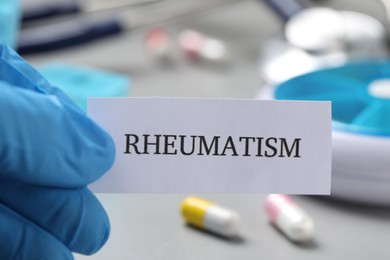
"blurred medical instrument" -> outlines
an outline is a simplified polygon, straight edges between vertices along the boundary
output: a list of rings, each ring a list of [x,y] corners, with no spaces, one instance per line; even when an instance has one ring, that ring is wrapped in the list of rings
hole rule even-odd
[[[388,55],[386,30],[383,24],[377,20],[365,14],[349,11],[336,11],[329,8],[321,7],[310,7],[306,8],[299,0],[264,0],[271,8],[282,20],[285,24],[284,31],[284,35],[280,35],[271,39],[262,46],[261,50],[259,66],[259,72],[262,78],[269,84],[276,84],[298,75],[326,67],[338,66],[352,60],[379,58],[384,57]]]
[[[84,15],[68,21],[32,28],[27,28],[21,31],[19,39],[18,49],[19,53],[28,53],[48,51],[88,42],[111,35],[115,35],[127,30],[148,26],[193,15],[232,3],[239,1],[237,0],[215,0],[211,1],[207,0],[192,1],[170,0],[161,0],[159,1],[151,1],[144,5],[139,5],[135,8],[129,8],[129,10],[124,10],[124,8],[106,13],[105,15],[101,12],[97,15]]]
[[[181,205],[181,213],[187,223],[201,229],[215,233],[223,236],[232,238],[239,235],[240,223],[240,219],[239,215],[235,212],[198,197],[193,196],[185,198]]]
[[[2,41],[12,48],[14,48],[16,43],[17,33],[19,29],[19,23],[21,10],[20,5],[21,5],[20,0],[3,0],[0,5],[0,41]]]
[[[0,259],[73,259],[71,251],[86,254],[93,254],[102,247],[109,237],[110,227],[108,218],[103,208],[87,186],[103,175],[114,164],[115,148],[112,138],[88,117],[60,90],[54,87],[14,51],[0,43],[0,137],[0,151],[2,155],[0,162]]]
[[[264,89],[263,98],[271,98],[281,100],[332,100],[332,154],[332,196],[351,201],[385,205],[390,205],[390,80],[390,60],[377,60],[348,64],[344,66],[316,71],[293,78],[277,86]]]
[[[304,243],[309,241],[313,239],[314,233],[314,223],[310,216],[297,204],[292,200],[289,196],[281,194],[268,194],[265,200],[265,210],[272,223],[281,231],[291,240],[298,243]]]
[[[130,81],[128,77],[122,74],[104,71],[93,68],[83,67],[62,63],[51,63],[39,68],[40,72],[51,84],[60,88],[81,108],[85,111],[87,111],[87,101],[88,97],[123,97],[128,96],[129,92]]]

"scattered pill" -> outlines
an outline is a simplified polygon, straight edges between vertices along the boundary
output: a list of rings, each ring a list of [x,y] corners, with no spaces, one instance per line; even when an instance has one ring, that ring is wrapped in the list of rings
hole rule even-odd
[[[205,60],[212,62],[222,62],[226,61],[227,56],[227,52],[225,44],[223,44],[220,40],[209,38],[207,38],[204,42],[202,47],[201,50],[201,57]]]
[[[184,54],[188,59],[193,60],[199,60],[201,57],[201,49],[205,40],[205,36],[200,33],[196,31],[192,30],[186,30],[182,32],[181,32],[178,39],[180,49],[181,48],[182,49]]]
[[[283,232],[287,237],[293,241],[298,242],[305,242],[311,240],[313,236],[314,232],[314,224],[312,220],[291,198],[286,195],[278,194],[271,194],[266,197],[265,205],[265,209],[267,214],[271,220],[273,224]]]
[[[171,59],[173,55],[173,51],[172,42],[171,38],[169,34],[164,28],[157,27],[151,29],[146,33],[145,42],[145,46],[146,48],[153,58],[159,61],[167,61]]]
[[[197,31],[191,30],[186,30],[179,34],[179,46],[183,51],[185,56],[190,60],[195,61],[199,61],[199,60],[208,62],[217,63],[226,62],[228,54],[226,46],[222,41],[207,36]]]
[[[198,228],[202,229],[227,237],[233,237],[239,235],[240,218],[237,213],[223,207],[217,205],[212,202],[193,196],[187,198],[182,202],[181,209],[182,216],[183,216],[187,223]]]

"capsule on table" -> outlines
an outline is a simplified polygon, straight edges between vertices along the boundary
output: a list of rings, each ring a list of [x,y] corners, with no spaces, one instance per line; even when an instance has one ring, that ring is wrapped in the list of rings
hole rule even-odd
[[[205,38],[204,42],[200,51],[201,55],[201,56],[205,61],[214,63],[218,63],[223,64],[221,63],[226,63],[228,60],[227,56],[228,56],[226,45],[221,41],[216,39],[210,38]]]
[[[217,205],[212,202],[193,196],[187,198],[182,202],[181,209],[182,216],[183,216],[187,223],[198,228],[202,229],[227,237],[233,237],[239,235],[240,218],[237,213],[223,207]]]
[[[181,32],[178,38],[178,43],[179,47],[183,50],[185,57],[192,61],[199,61],[201,58],[201,50],[203,45],[206,38],[204,35],[197,31],[191,30],[186,30]]]
[[[301,207],[294,202],[291,198],[286,195],[278,194],[271,194],[266,197],[265,205],[265,209],[267,214],[271,220],[273,224],[283,232],[287,237],[293,241],[298,242],[304,242],[308,241],[312,239],[314,234],[314,224],[311,218],[305,213]]]
[[[145,41],[144,43],[147,50],[156,61],[163,62],[170,62],[173,57],[173,49],[171,37],[167,31],[164,28],[156,27],[151,29],[146,33]]]

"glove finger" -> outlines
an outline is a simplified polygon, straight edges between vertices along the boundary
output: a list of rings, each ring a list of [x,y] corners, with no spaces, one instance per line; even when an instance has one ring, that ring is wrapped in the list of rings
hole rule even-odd
[[[73,189],[59,189],[33,186],[11,181],[7,181],[0,184],[0,201],[5,205],[36,224],[48,232],[61,241],[72,251],[83,254],[92,254],[99,250],[105,243],[109,237],[110,227],[108,217],[100,203],[96,198],[87,188]]]
[[[11,210],[0,203],[0,259],[7,259],[28,260],[32,259],[49,260],[55,259],[62,260],[74,259],[68,248],[61,243],[61,242],[51,235],[37,226]]]
[[[111,137],[91,120],[81,114],[72,113],[65,109],[54,99],[47,95],[43,95],[24,89],[14,87],[0,80],[0,166],[1,170],[0,176],[34,184],[62,187],[80,187],[95,181],[111,167],[115,156],[115,148]]]

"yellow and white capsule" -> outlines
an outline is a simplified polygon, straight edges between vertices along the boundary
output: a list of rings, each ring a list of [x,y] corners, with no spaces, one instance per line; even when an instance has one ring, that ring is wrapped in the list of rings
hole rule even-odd
[[[271,220],[273,224],[281,230],[287,237],[293,241],[298,242],[304,242],[308,241],[312,239],[314,234],[314,224],[310,216],[305,213],[302,208],[297,205],[291,198],[286,195],[278,194],[271,194],[266,197],[265,204],[265,209],[267,214]]]
[[[217,205],[212,202],[193,196],[192,196],[185,199],[182,203],[181,208],[181,212],[183,216],[187,223],[192,225],[198,228],[202,229],[227,237],[233,237],[239,234],[240,221],[240,217],[237,213],[223,207]]]

